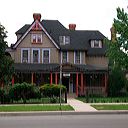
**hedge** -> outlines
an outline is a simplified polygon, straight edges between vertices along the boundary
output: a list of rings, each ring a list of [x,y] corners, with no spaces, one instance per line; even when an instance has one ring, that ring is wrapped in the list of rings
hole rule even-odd
[[[59,97],[60,95],[60,89],[61,87],[61,92],[63,95],[66,91],[66,87],[63,85],[59,85],[53,84],[49,85],[51,84],[44,84],[46,85],[42,85],[40,88],[40,91],[43,97]]]
[[[13,100],[17,101],[22,99],[24,104],[25,103],[27,102],[25,101],[33,98],[41,98],[41,96],[39,90],[31,84],[25,83],[26,82],[19,84],[20,83],[14,84],[14,86],[10,89],[9,94],[9,95],[13,103]]]

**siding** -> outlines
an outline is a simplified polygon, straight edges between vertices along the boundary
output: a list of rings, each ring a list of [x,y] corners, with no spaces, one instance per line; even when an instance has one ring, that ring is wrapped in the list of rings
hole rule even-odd
[[[101,57],[95,56],[97,57],[87,57],[87,64],[99,66],[104,67],[108,67],[108,61],[107,57]]]

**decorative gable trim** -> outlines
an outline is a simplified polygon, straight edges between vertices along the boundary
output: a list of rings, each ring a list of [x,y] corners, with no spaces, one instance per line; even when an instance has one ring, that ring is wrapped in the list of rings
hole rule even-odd
[[[44,31],[44,32],[52,42],[55,46],[57,49],[61,49],[59,47],[48,33],[38,20],[35,20],[29,28],[23,35],[24,36],[20,36],[22,37],[14,44],[13,48],[17,48],[17,47],[21,42],[28,34],[31,30],[35,29],[36,31],[39,27],[39,29]],[[38,24],[38,25],[37,26],[37,24]],[[35,26],[36,26],[36,27],[35,28]]]

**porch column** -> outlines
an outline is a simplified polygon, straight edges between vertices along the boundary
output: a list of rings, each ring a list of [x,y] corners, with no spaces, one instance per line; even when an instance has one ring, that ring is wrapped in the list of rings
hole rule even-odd
[[[86,75],[84,75],[83,80],[83,92],[85,96],[86,93]]]
[[[52,84],[52,73],[50,73],[50,84]]]
[[[81,95],[83,95],[83,73],[81,73]]]
[[[12,78],[12,85],[14,85],[14,75]]]
[[[32,71],[31,78],[31,82],[33,85],[34,81],[34,73]]]
[[[105,97],[107,95],[107,91],[108,79],[108,75],[107,74],[103,74],[105,75],[105,90],[104,88]]]
[[[55,73],[55,84],[57,85],[58,84],[58,80],[57,73]]]
[[[78,73],[76,73],[76,96],[78,96]]]

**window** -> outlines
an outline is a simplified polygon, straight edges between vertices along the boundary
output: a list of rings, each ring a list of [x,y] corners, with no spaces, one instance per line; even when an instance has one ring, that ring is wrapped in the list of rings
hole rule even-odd
[[[42,50],[43,56],[42,54],[43,59],[43,63],[50,63],[50,49],[44,49]]]
[[[70,44],[70,36],[59,36],[59,40],[61,46],[62,45]]]
[[[81,64],[81,52],[79,51],[75,51],[74,54],[74,63],[77,64]]]
[[[63,63],[67,63],[68,61],[68,52],[67,51],[63,51],[61,54],[61,62]]]
[[[25,49],[21,49],[21,63],[29,63],[30,61],[30,49],[24,48]]]
[[[38,49],[32,49],[32,63],[40,63],[40,50]]]
[[[32,34],[31,37],[31,42],[34,43],[42,43],[42,35],[40,34]]]
[[[91,47],[94,48],[102,48],[102,41],[100,40],[91,40]]]

